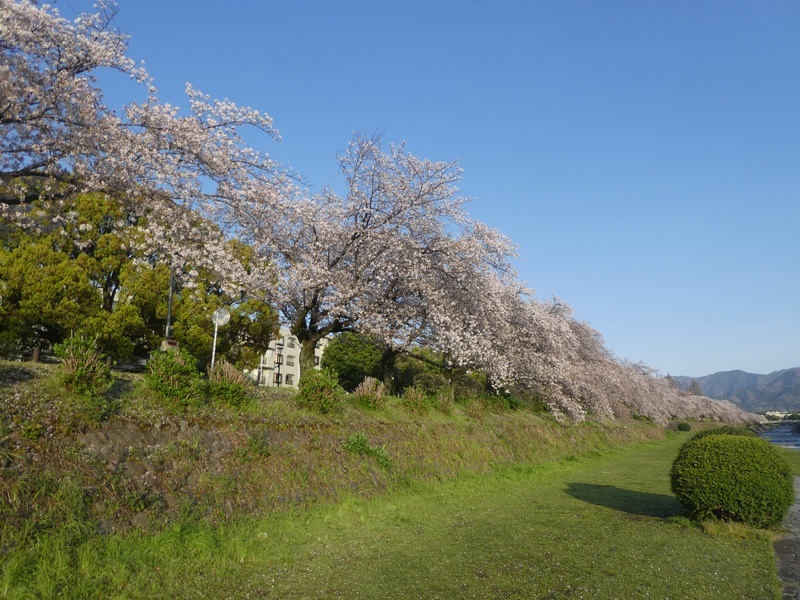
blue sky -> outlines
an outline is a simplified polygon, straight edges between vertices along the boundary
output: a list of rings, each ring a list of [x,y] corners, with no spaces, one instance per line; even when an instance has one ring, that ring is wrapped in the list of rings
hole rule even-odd
[[[800,242],[800,3],[793,1],[506,1],[314,2],[122,0],[116,25],[131,35],[130,54],[153,74],[161,100],[186,107],[185,82],[215,97],[225,97],[271,114],[284,140],[264,147],[279,161],[290,163],[317,186],[336,184],[336,152],[344,148],[354,131],[382,131],[385,142],[407,142],[411,152],[436,160],[459,159],[464,172],[461,188],[473,216],[503,231],[520,245],[519,275],[545,299],[554,294],[574,307],[576,316],[599,330],[618,357],[645,362],[665,374],[698,376],[733,369],[764,373],[800,365]],[[106,92],[110,104],[121,103],[126,93],[122,85]],[[65,16],[84,2],[60,4]]]

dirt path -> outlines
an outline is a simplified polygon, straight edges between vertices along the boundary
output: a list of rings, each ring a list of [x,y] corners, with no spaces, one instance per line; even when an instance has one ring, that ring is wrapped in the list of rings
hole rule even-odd
[[[782,600],[800,600],[800,477],[795,477],[795,504],[790,508],[789,512],[783,522],[784,527],[788,530],[787,534],[773,544],[778,562],[778,573],[784,586]]]

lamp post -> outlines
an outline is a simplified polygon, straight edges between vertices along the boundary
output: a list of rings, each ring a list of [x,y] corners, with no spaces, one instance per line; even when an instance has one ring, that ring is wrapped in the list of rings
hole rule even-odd
[[[276,343],[276,351],[277,355],[276,359],[277,375],[276,381],[277,387],[281,387],[281,365],[283,361],[282,353],[284,348],[284,344],[281,340],[280,342]]]
[[[167,318],[165,336],[167,341],[172,340],[172,335],[173,327],[171,322],[172,320],[173,296],[174,272],[174,267],[170,266],[169,283],[168,301],[167,314]]]
[[[212,350],[211,369],[213,370],[215,362],[215,355],[218,326],[223,326],[229,322],[230,318],[230,314],[228,310],[224,308],[219,308],[212,313],[212,320],[214,324],[214,333]]]

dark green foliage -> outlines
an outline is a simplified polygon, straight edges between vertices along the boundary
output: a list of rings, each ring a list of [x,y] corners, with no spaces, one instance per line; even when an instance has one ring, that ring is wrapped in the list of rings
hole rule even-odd
[[[333,370],[337,375],[339,384],[348,392],[352,392],[367,377],[380,378],[382,373],[382,348],[366,336],[353,332],[345,332],[333,338],[326,348],[321,363],[321,367]]]
[[[107,392],[112,383],[112,376],[104,358],[98,349],[96,340],[84,337],[73,336],[54,346],[54,352],[61,360],[61,381],[68,391],[88,397],[98,397]]]
[[[691,431],[691,427],[690,423],[682,422],[677,425],[677,430],[682,432],[686,432]]]
[[[513,409],[525,408],[535,413],[550,413],[550,407],[545,400],[546,396],[543,391],[520,385],[510,385],[508,392],[503,394],[509,398],[509,407]]]
[[[413,354],[400,354],[396,359],[394,363],[395,391],[398,392],[402,391],[409,387],[414,386],[417,377],[424,373],[438,374],[442,374],[444,370],[444,364],[438,367],[438,363],[442,363],[442,356],[438,353],[424,349],[415,349]]]
[[[375,447],[370,445],[367,436],[362,432],[358,432],[349,436],[343,444],[344,449],[351,453],[361,456],[370,456],[376,459],[378,465],[387,470],[390,470],[392,466],[392,461],[385,447]]]
[[[244,403],[249,397],[249,389],[252,384],[238,369],[225,360],[221,360],[215,364],[214,369],[210,370],[208,376],[208,393],[212,400],[220,401],[231,406],[237,407]]]
[[[487,391],[486,376],[481,373],[455,373],[452,378],[452,385],[454,393],[454,400],[457,402],[465,402],[473,398],[481,396]]]
[[[716,519],[740,522],[758,527],[770,527],[779,523],[793,502],[793,477],[790,466],[784,457],[770,443],[755,436],[722,434],[696,437],[682,447],[673,463],[671,473],[671,485],[673,493],[691,512],[696,519]]]
[[[187,407],[201,404],[204,399],[204,393],[199,371],[198,371],[195,358],[185,350],[181,349],[176,352],[158,352],[153,354],[148,362],[145,378],[148,386],[162,398],[176,407],[183,409]]]
[[[508,396],[500,394],[485,394],[480,398],[486,410],[497,413],[501,413],[509,409],[515,408],[519,407],[519,403],[515,400],[513,396]]]
[[[438,373],[428,372],[421,372],[414,376],[414,386],[421,390],[428,395],[435,395],[440,389],[449,387],[449,380],[443,375]]]
[[[302,374],[299,384],[299,388],[296,398],[299,404],[303,407],[324,414],[331,412],[341,407],[343,391],[339,385],[335,373],[327,369],[319,370],[313,369]]]

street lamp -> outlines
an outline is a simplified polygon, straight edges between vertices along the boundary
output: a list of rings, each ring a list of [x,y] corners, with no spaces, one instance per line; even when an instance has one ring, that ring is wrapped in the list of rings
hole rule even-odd
[[[284,348],[282,337],[280,342],[276,343],[276,350],[277,354],[276,361],[277,374],[276,381],[277,387],[281,387],[281,365],[283,361],[282,353]]]
[[[224,308],[219,308],[212,313],[212,321],[214,324],[214,333],[212,349],[211,369],[213,370],[215,362],[215,354],[217,338],[217,331],[219,326],[223,326],[229,322],[230,318],[230,312]]]

